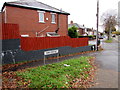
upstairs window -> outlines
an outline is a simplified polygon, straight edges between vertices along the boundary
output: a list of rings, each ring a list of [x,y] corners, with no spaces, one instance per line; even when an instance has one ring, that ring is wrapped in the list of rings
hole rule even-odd
[[[39,13],[39,22],[45,23],[44,22],[44,13],[46,12],[42,11],[38,11]]]
[[[51,19],[52,17],[51,23],[55,23],[55,13],[51,13]]]

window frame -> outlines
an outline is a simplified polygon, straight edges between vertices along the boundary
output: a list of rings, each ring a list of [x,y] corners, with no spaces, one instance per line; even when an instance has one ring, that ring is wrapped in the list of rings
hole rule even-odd
[[[45,23],[45,11],[38,11],[39,21],[41,23]],[[42,16],[42,21],[41,18],[41,14]]]
[[[56,24],[56,13],[51,13],[51,22],[52,24]],[[53,18],[53,15],[54,15],[54,18]],[[54,20],[53,20],[54,19]]]

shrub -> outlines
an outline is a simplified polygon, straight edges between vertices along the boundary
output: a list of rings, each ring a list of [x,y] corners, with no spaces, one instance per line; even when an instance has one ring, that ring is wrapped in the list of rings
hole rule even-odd
[[[77,30],[78,28],[74,26],[73,26],[69,28],[68,31],[68,35],[72,38],[77,38],[78,36]]]
[[[96,35],[90,35],[88,36],[78,36],[79,38],[83,38],[87,37],[91,40],[92,39],[96,39]]]

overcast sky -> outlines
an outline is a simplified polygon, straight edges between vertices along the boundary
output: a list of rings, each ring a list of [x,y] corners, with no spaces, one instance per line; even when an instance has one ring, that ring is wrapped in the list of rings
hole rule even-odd
[[[60,9],[62,8],[62,10],[67,12],[70,13],[68,20],[69,23],[72,19],[74,21],[72,22],[78,23],[82,25],[84,24],[86,26],[90,28],[94,27],[92,28],[96,29],[96,20],[97,4],[97,0],[36,0],[42,2],[57,8]],[[100,16],[100,18],[103,13],[104,12],[108,10],[113,9],[117,11],[118,11],[118,3],[120,0],[99,0]],[[16,0],[0,0],[0,8],[1,8],[4,2],[14,1]]]

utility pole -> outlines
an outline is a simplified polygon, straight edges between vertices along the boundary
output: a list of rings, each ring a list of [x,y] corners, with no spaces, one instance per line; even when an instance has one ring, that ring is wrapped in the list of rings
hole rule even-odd
[[[111,26],[111,22],[110,20],[110,25],[109,36],[109,41],[111,38],[111,30],[112,24]]]
[[[111,33],[113,24],[112,21],[112,17],[110,17],[110,25],[109,36],[109,41],[111,38]]]
[[[97,15],[96,13],[97,21],[97,26],[96,39],[96,49],[98,52],[98,32],[99,20],[99,0],[97,0]]]

